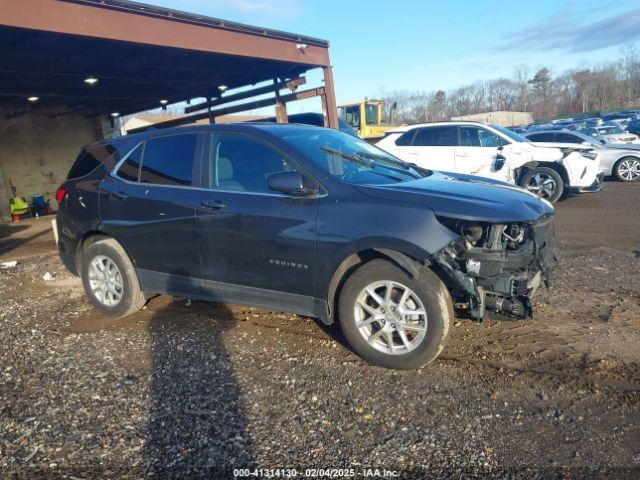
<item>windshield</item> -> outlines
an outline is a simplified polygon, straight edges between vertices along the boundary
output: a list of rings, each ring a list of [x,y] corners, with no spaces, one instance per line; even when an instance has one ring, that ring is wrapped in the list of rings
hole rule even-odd
[[[365,104],[365,113],[366,123],[369,125],[375,125],[379,124],[378,119],[378,106],[375,104]]]
[[[345,121],[348,124],[355,129],[359,129],[361,124],[360,119],[360,105],[352,105],[348,106],[340,107],[339,111],[341,116]]]
[[[610,126],[608,127],[600,127],[596,128],[596,130],[600,136],[601,135],[620,134],[624,133],[622,129],[619,127]]]
[[[430,172],[418,171],[405,162],[362,140],[338,131],[329,129],[301,129],[284,131],[281,137],[309,158],[328,175],[345,182],[355,184],[379,184],[404,182],[421,178]]]
[[[530,142],[530,140],[517,133],[513,132],[513,131],[503,127],[495,125],[490,125],[491,127],[506,136],[512,140],[516,142]]]

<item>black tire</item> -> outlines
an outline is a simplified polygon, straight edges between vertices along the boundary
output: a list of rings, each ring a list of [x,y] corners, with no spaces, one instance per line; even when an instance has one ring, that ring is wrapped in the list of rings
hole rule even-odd
[[[146,304],[146,298],[140,287],[139,281],[133,265],[123,247],[114,238],[103,238],[87,246],[82,252],[81,277],[86,296],[91,304],[99,311],[109,316],[117,318],[129,316],[140,310]],[[122,280],[122,296],[118,303],[112,306],[108,306],[102,303],[92,291],[89,280],[89,272],[92,261],[99,256],[105,256],[117,266]]]
[[[554,203],[561,198],[565,188],[564,181],[559,173],[554,169],[547,167],[536,167],[523,175],[520,181],[520,186],[552,203]],[[546,179],[551,178],[555,184],[553,189],[553,193],[548,193],[542,190],[538,191],[533,190],[532,188],[539,188],[535,183],[536,176],[540,176],[538,178]]]
[[[340,294],[339,303],[339,322],[346,338],[353,350],[366,360],[374,364],[388,368],[406,370],[419,368],[433,361],[442,351],[450,333],[454,319],[452,302],[448,290],[440,279],[429,268],[424,268],[417,277],[413,278],[390,262],[382,259],[376,259],[363,265],[348,278]],[[424,336],[414,349],[402,354],[385,353],[376,349],[367,342],[356,325],[356,314],[354,310],[358,297],[366,287],[376,281],[389,281],[396,282],[411,289],[419,298],[426,312],[427,326]],[[372,329],[381,327],[377,321]]]
[[[613,169],[613,173],[618,180],[624,182],[631,182],[640,180],[640,176],[635,176],[632,171],[630,172],[628,168],[629,166],[633,165],[636,169],[640,168],[640,158],[632,156],[628,156],[622,158],[617,161]],[[631,165],[628,164],[631,162]]]

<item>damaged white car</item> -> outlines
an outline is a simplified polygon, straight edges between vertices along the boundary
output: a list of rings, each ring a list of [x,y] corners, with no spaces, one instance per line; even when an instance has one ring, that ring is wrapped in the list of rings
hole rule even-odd
[[[528,139],[502,127],[476,122],[442,122],[404,126],[388,131],[386,136],[375,145],[406,161],[428,169],[461,173],[491,178],[518,185],[551,202],[556,202],[566,190],[578,193],[600,191],[603,185],[603,174],[597,152],[588,146],[571,144],[550,146],[533,144]]]

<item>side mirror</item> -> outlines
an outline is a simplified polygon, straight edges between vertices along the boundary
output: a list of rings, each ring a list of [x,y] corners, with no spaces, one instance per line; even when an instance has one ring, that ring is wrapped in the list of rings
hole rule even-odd
[[[298,172],[283,172],[269,175],[268,180],[268,185],[271,190],[295,196],[307,196],[317,194],[318,190],[317,186],[311,186],[307,180]]]
[[[496,160],[494,165],[495,167],[496,172],[497,171],[501,170],[504,166],[506,162],[506,157],[505,157],[499,153],[499,154],[496,155]]]

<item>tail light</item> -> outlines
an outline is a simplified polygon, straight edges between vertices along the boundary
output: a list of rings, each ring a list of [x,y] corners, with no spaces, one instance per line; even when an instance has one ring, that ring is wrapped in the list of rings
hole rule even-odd
[[[55,197],[58,204],[62,203],[61,202],[64,198],[67,195],[68,191],[67,189],[63,187],[59,187],[56,192],[56,197]]]

